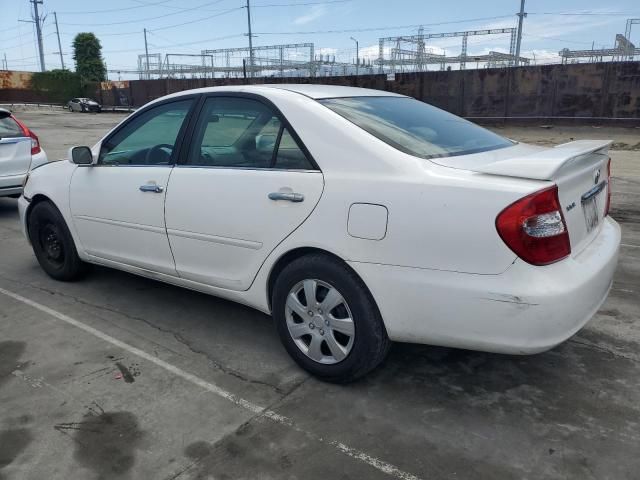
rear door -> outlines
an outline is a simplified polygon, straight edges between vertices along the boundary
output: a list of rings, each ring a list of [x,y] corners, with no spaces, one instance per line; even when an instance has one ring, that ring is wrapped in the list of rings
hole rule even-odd
[[[235,290],[247,290],[262,264],[271,251],[310,215],[320,198],[324,185],[323,176],[291,127],[276,109],[256,96],[247,97],[217,95],[206,98],[192,136],[188,153],[173,170],[166,198],[166,218],[167,232],[179,275],[184,278],[209,285]]]
[[[22,130],[15,120],[9,116],[0,117],[0,180],[3,176],[7,180],[12,177],[26,174],[29,169],[31,161],[31,139],[25,136]],[[19,185],[5,185],[8,186],[20,186]]]

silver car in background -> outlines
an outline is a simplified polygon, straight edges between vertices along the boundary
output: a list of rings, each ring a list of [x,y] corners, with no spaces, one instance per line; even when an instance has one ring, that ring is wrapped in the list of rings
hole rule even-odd
[[[66,104],[67,108],[72,112],[94,112],[98,113],[101,112],[101,105],[93,99],[87,98],[73,98]]]
[[[29,171],[47,162],[47,155],[41,147],[39,140],[35,133],[19,120],[8,110],[0,108],[0,197],[6,196],[19,197],[22,192],[25,179]]]

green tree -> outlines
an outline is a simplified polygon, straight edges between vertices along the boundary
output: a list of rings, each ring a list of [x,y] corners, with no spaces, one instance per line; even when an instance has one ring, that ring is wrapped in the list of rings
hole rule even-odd
[[[31,88],[35,91],[45,96],[49,102],[56,103],[64,103],[74,97],[83,95],[83,89],[81,86],[80,78],[77,73],[66,70],[57,69],[44,72],[37,72],[32,75],[31,82]]]
[[[106,71],[102,57],[101,50],[101,45],[99,39],[92,33],[78,33],[73,42],[74,55],[73,58],[76,64],[76,71],[80,76],[83,83],[90,82],[97,82],[104,81],[106,77]]]

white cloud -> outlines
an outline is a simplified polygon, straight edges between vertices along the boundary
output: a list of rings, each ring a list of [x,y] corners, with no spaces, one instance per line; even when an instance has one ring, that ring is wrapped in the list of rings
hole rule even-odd
[[[339,51],[335,48],[327,47],[322,47],[317,49],[316,48],[315,52],[320,55],[336,55],[337,51]]]
[[[359,53],[360,58],[373,61],[378,59],[379,53],[379,45],[371,45],[364,47],[360,48]],[[390,56],[391,52],[391,47],[385,47],[384,52],[385,57]]]
[[[294,19],[293,23],[297,25],[304,25],[314,21],[320,18],[326,14],[327,10],[325,5],[314,5],[307,14],[301,16]]]

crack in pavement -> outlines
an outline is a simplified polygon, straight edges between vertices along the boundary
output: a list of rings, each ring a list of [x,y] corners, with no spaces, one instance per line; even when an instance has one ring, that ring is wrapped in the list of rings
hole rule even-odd
[[[162,327],[151,322],[143,317],[139,317],[107,306],[92,303],[69,294],[53,290],[31,283],[20,282],[0,275],[0,279],[26,287],[33,288],[49,294],[58,296],[70,299],[82,305],[116,314],[131,320],[142,322],[148,326],[166,334],[173,336],[175,340],[186,347],[193,353],[199,355],[204,356],[209,364],[222,373],[238,379],[246,383],[268,387],[281,395],[286,395],[289,390],[284,390],[280,387],[271,383],[248,377],[237,371],[224,366],[212,359],[208,353],[193,346],[179,333],[169,329]]]
[[[212,449],[228,439],[228,438],[241,432],[253,423],[264,418],[264,419],[268,419],[269,415],[275,412],[274,409],[281,405],[296,391],[305,383],[312,378],[308,376],[298,383],[279,399],[273,402],[264,408],[263,412],[256,414],[245,421],[232,431],[228,433],[212,444]],[[171,475],[165,478],[165,480],[176,480],[207,458],[206,454],[205,456],[198,458],[188,465],[177,472],[172,473]],[[288,425],[301,433],[309,435],[305,432],[297,428],[294,428],[293,425]],[[322,437],[318,437],[322,440]]]
[[[597,351],[601,352],[606,353],[616,358],[626,359],[636,363],[640,362],[640,357],[633,355],[629,355],[617,352],[609,348],[604,347],[587,341],[582,341],[575,338],[571,338],[566,342],[575,344]]]

